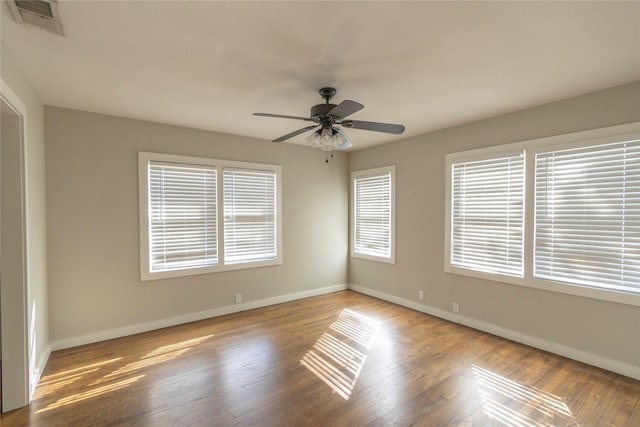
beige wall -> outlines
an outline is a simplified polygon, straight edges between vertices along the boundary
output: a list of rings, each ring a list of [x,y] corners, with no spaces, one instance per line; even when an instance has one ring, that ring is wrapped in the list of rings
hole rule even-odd
[[[19,99],[26,109],[26,129],[24,143],[24,157],[25,203],[26,211],[25,215],[28,298],[28,317],[29,339],[32,348],[30,374],[34,378],[40,374],[34,370],[45,363],[49,353],[47,278],[45,186],[44,112],[43,106],[30,84],[24,77],[11,52],[3,44],[1,62],[1,72],[2,80]]]
[[[352,153],[350,159],[351,171],[396,164],[397,184],[397,229],[396,264],[392,265],[350,258],[349,283],[423,307],[429,311],[451,313],[452,302],[458,301],[462,318],[468,324],[492,325],[488,329],[502,330],[512,337],[522,337],[530,343],[540,343],[550,349],[564,348],[566,354],[578,354],[589,360],[604,360],[609,367],[619,364],[623,373],[640,375],[640,307],[608,302],[444,273],[445,181],[445,154],[454,152],[632,122],[640,120],[640,81],[630,84],[490,119],[472,123]],[[418,301],[418,290],[424,290],[426,300]]]
[[[46,160],[50,312],[50,335],[55,349],[188,319],[193,314],[233,306],[235,293],[241,293],[244,302],[262,301],[346,283],[348,220],[348,153],[339,153],[326,165],[322,151],[292,144],[275,144],[267,141],[51,107],[45,107],[47,156]],[[282,166],[283,235],[283,265],[143,282],[139,280],[138,184],[137,151],[145,151],[253,162],[278,164]]]

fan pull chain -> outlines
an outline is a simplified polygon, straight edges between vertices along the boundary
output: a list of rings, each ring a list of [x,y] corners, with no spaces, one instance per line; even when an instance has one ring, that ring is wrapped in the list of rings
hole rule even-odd
[[[334,158],[334,155],[332,151],[325,151],[325,163],[328,163],[329,161],[329,154],[331,158]]]

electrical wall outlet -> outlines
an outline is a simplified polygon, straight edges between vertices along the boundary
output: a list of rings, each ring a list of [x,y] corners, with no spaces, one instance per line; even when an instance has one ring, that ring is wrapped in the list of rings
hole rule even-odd
[[[418,293],[418,298],[421,300],[425,299],[424,298],[424,293],[421,289]]]
[[[235,302],[237,303],[241,303],[242,301],[242,295],[239,293],[235,295]]]
[[[458,313],[459,311],[459,304],[457,302],[453,302],[453,312]]]

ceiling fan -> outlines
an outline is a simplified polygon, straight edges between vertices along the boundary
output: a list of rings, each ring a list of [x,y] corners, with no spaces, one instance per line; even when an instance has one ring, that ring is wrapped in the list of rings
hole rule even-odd
[[[307,138],[312,146],[328,152],[335,150],[343,150],[353,147],[351,142],[341,127],[397,134],[404,133],[405,127],[401,125],[355,120],[344,120],[350,115],[364,108],[362,104],[347,99],[337,105],[330,102],[337,92],[335,88],[325,87],[318,91],[326,103],[312,106],[310,112],[310,117],[304,117],[264,113],[254,113],[255,116],[273,117],[299,120],[313,122],[314,124],[297,130],[273,140],[273,142],[281,142],[308,131],[314,130]]]

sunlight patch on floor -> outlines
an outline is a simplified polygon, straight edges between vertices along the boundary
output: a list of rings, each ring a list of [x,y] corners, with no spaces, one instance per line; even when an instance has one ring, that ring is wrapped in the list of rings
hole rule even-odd
[[[138,375],[133,377],[129,376],[136,371],[174,359],[186,353],[194,347],[211,338],[214,335],[208,335],[184,341],[177,343],[163,346],[145,354],[134,361],[114,369],[111,365],[105,375],[100,376],[94,381],[88,384],[85,391],[67,396],[56,401],[35,412],[38,413],[44,412],[62,407],[127,387],[143,378],[145,374]],[[34,394],[34,400],[39,399],[53,392],[69,385],[112,364],[123,359],[119,357],[86,365],[82,367],[53,374],[43,377]]]
[[[102,367],[109,364],[114,363],[122,359],[121,357],[111,359],[86,365],[81,367],[48,375],[42,377],[37,387],[33,397],[34,400],[39,399],[57,390],[82,378],[86,375],[97,371]]]
[[[136,361],[123,366],[91,384],[96,385],[131,372],[171,360],[176,358],[189,351],[194,346],[200,344],[214,335],[208,335],[199,338],[188,340],[178,343],[160,347],[146,354]]]
[[[579,426],[568,406],[560,397],[542,390],[511,380],[474,364],[472,368],[476,382],[479,386],[479,391],[484,401],[484,414],[506,426],[523,426],[530,427],[564,425],[572,425]]]
[[[59,408],[67,405],[72,404],[117,390],[124,388],[144,377],[146,375],[140,375],[135,377],[129,378],[121,381],[96,388],[92,388],[86,391],[65,397],[37,411],[36,414]]]
[[[139,360],[130,363],[106,375],[90,384],[90,386],[97,385],[137,370],[141,369],[174,359],[179,356],[188,351],[190,349],[181,349],[173,352]]]
[[[330,325],[329,330],[323,334],[303,357],[301,363],[327,385],[336,393],[346,400],[348,400],[366,360],[366,352],[370,349],[376,334],[380,326],[380,322],[348,309],[344,309],[335,321]]]
[[[207,335],[200,337],[183,341],[178,343],[162,346],[146,354],[141,358],[146,358],[156,356],[161,354],[170,353],[180,350],[186,349],[187,350],[211,338],[214,335]]]

